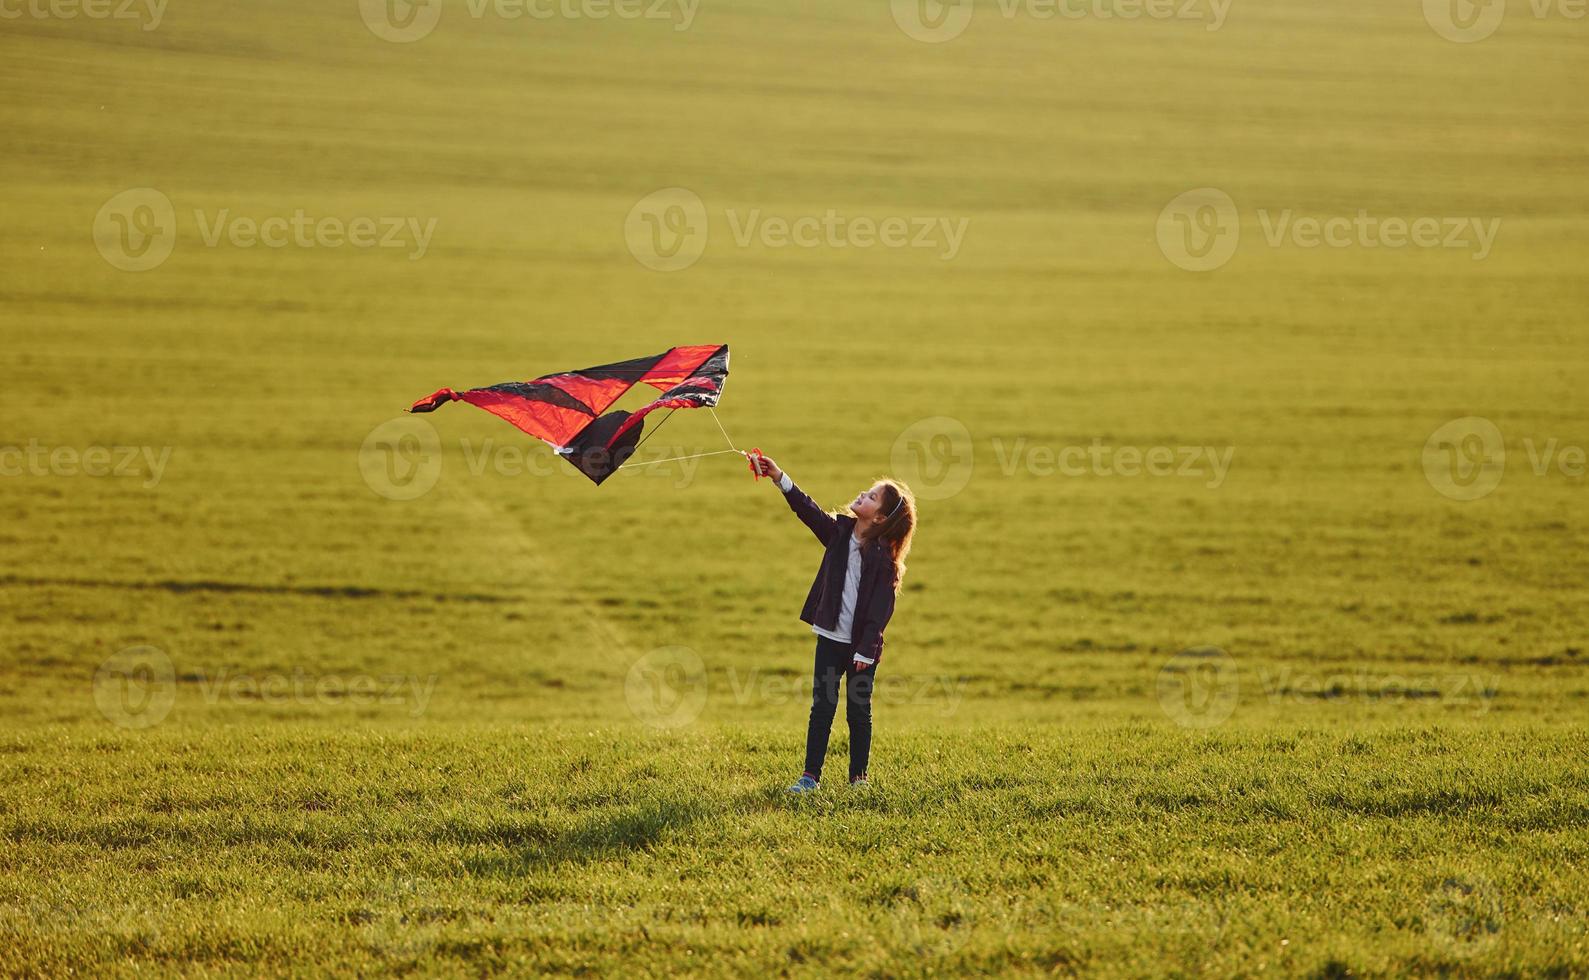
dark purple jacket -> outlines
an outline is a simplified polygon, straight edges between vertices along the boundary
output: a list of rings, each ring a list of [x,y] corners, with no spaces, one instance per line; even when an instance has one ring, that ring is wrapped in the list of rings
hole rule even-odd
[[[792,510],[825,546],[824,556],[800,615],[802,621],[830,631],[837,625],[849,559],[849,544],[856,518],[851,516],[828,514],[796,485],[784,495]],[[887,544],[874,539],[863,544],[861,550],[861,572],[851,633],[853,652],[880,662],[883,646],[883,633],[895,607],[895,587],[893,562]]]

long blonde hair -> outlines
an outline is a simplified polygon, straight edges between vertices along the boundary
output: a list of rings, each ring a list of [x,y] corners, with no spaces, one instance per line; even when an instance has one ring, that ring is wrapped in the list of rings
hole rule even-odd
[[[888,477],[879,477],[877,481],[884,487],[879,512],[888,515],[881,523],[864,527],[861,536],[863,540],[879,539],[889,547],[894,570],[893,583],[896,593],[899,589],[906,567],[906,561],[917,525],[916,501],[912,492],[906,484]]]

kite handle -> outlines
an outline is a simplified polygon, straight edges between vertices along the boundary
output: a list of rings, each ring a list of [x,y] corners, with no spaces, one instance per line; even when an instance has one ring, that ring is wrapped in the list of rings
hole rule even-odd
[[[763,474],[762,473],[760,463],[764,458],[762,452],[757,448],[752,448],[745,453],[752,473],[755,480],[759,482]]]

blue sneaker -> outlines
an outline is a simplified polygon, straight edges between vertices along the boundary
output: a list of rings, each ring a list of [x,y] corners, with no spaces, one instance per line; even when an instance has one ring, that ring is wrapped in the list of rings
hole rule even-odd
[[[788,788],[789,793],[800,794],[815,792],[818,788],[818,782],[812,778],[809,774],[802,774],[802,776],[793,784]]]

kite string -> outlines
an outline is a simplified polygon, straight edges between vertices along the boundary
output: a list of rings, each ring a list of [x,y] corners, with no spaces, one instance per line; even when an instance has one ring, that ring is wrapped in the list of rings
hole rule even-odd
[[[709,411],[717,424],[731,450],[739,452],[734,445],[733,440],[729,436],[717,415],[716,415],[714,406],[707,406]]]
[[[625,462],[619,469],[625,468],[647,466],[670,462],[724,454],[742,454],[736,449],[730,449],[689,455],[679,456],[656,460],[651,460],[640,462]]]
[[[637,452],[639,448],[667,423],[673,416],[677,410],[671,408],[668,413],[658,425],[644,436],[636,445],[634,451]]]
[[[663,463],[731,453],[745,455],[743,451],[738,450],[711,405],[707,407],[731,449],[679,456],[656,460],[651,460],[640,462],[627,462],[618,467],[618,469],[633,467],[656,465]],[[665,417],[662,424],[672,418],[673,410]],[[648,434],[646,438],[662,427],[660,423],[653,432]],[[636,447],[636,451],[646,440],[642,439]]]

